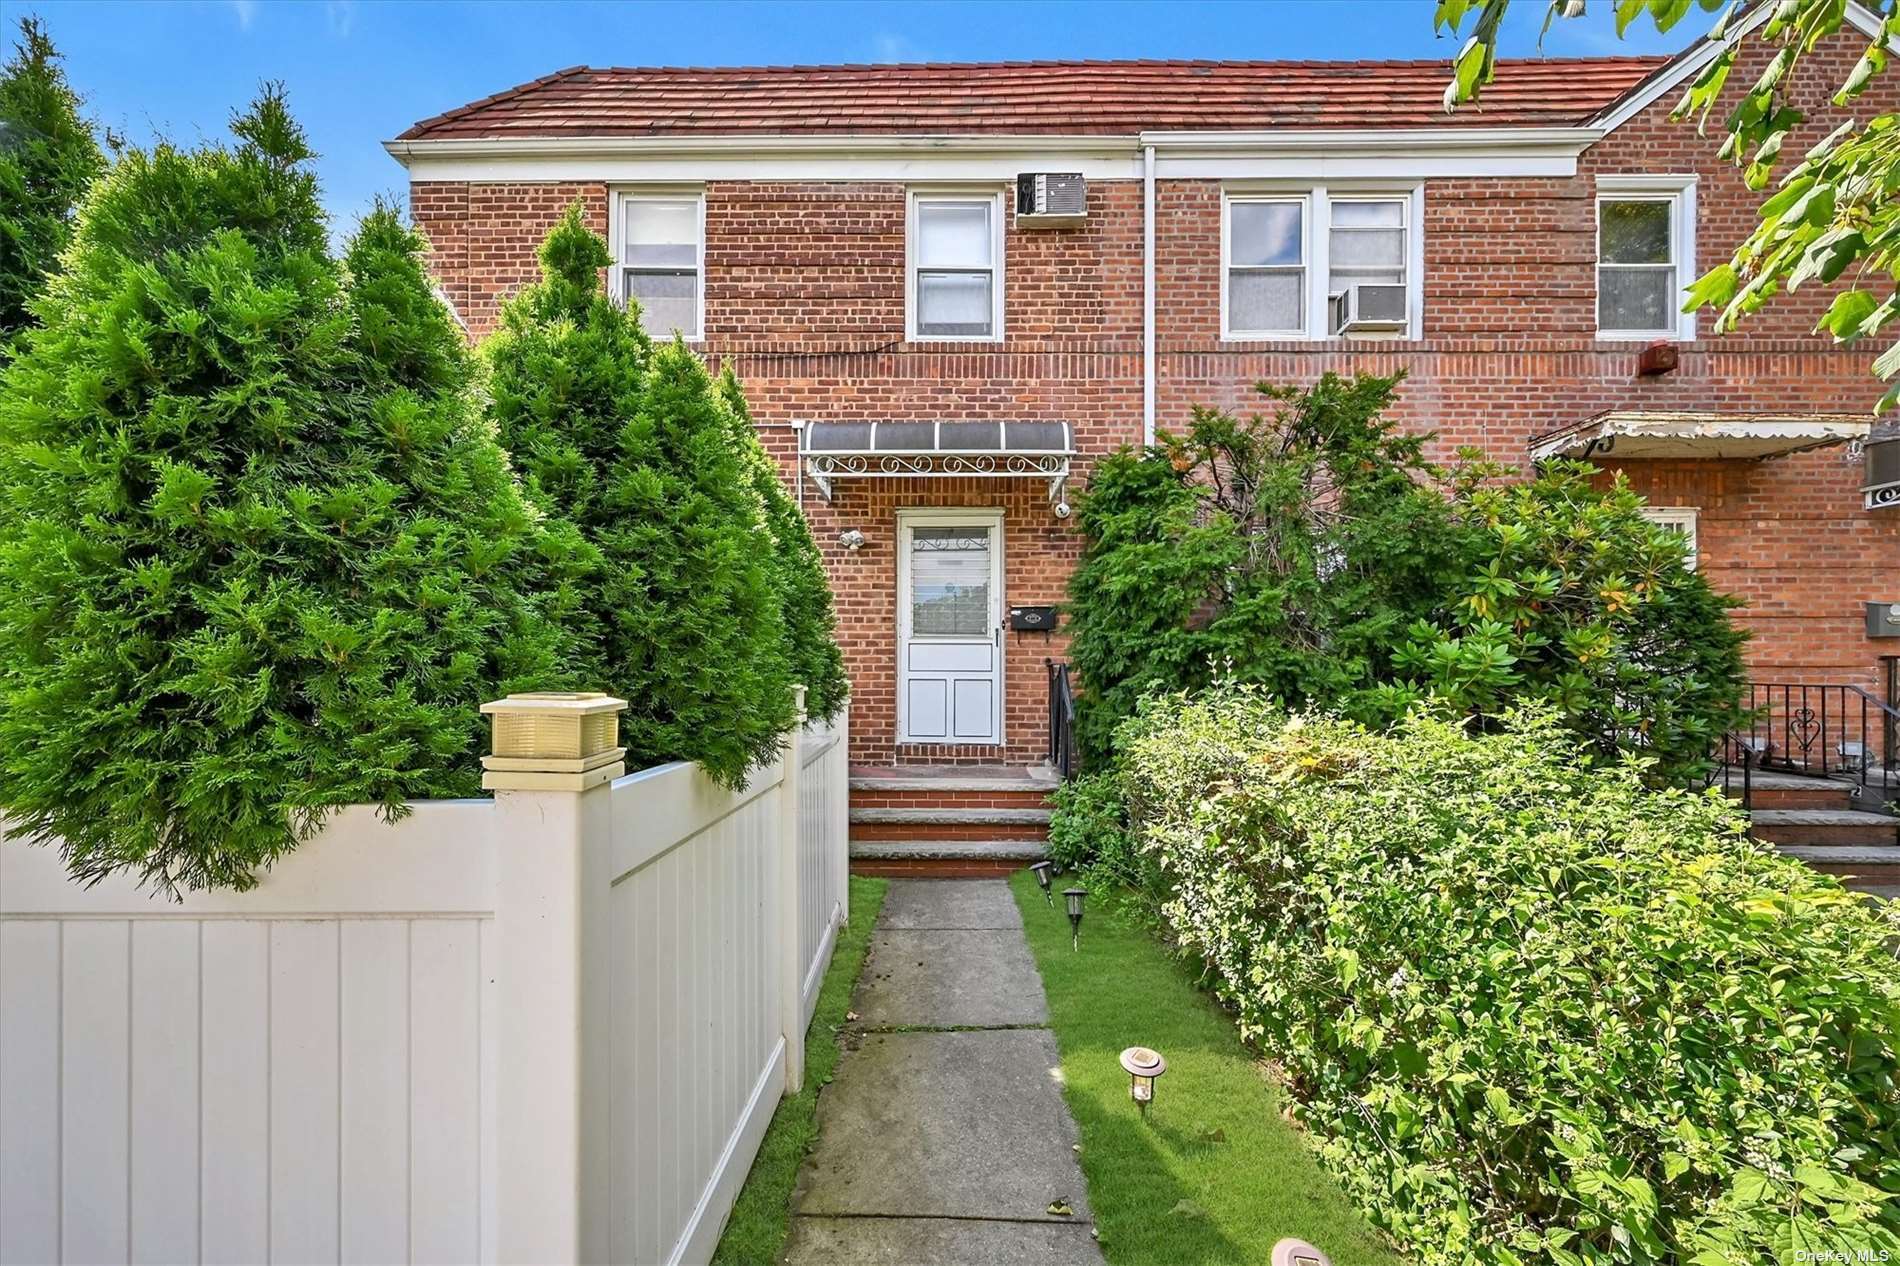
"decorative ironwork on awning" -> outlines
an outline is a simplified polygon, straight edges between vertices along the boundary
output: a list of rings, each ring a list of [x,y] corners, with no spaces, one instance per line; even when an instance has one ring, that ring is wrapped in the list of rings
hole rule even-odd
[[[833,498],[833,481],[844,478],[915,478],[956,476],[1036,478],[1047,481],[1050,504],[1060,504],[1074,451],[1072,430],[1068,423],[1033,421],[958,422],[811,422],[802,428],[800,442],[802,466],[826,501]]]
[[[1864,440],[1870,431],[1868,415],[1824,413],[1762,413],[1612,410],[1534,438],[1529,445],[1533,462],[1555,457],[1634,459],[1759,459],[1830,445]]]

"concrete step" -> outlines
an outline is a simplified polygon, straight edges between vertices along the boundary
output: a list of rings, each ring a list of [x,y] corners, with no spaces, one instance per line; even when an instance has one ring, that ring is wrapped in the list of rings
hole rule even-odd
[[[903,766],[883,767],[853,766],[850,772],[850,789],[854,792],[913,792],[1048,793],[1060,785],[1060,777],[1048,767],[982,766]]]
[[[1003,839],[1041,843],[1046,838],[1052,811],[1044,807],[863,807],[853,804],[849,810],[850,835],[853,840],[900,842],[919,839],[978,841]]]
[[[866,840],[853,836],[849,846],[849,869],[854,874],[884,877],[967,878],[1005,876],[1043,857],[1041,841],[944,839]]]
[[[1757,810],[1806,809],[1831,810],[1848,810],[1853,808],[1853,787],[1849,784],[1829,779],[1770,774],[1757,776],[1752,780],[1750,788],[1752,807]],[[1731,798],[1741,799],[1742,789],[1739,779],[1726,789]]]
[[[1751,814],[1753,833],[1757,838],[1783,845],[1900,847],[1900,819],[1884,813],[1837,809],[1756,809]]]
[[[1868,890],[1900,887],[1900,846],[1832,845],[1811,845],[1789,844],[1777,846],[1783,855],[1803,861],[1817,870],[1851,880],[1849,887]]]

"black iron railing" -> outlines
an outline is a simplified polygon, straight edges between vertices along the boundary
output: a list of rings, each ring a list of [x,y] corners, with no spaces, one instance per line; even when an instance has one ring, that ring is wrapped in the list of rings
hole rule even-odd
[[[1079,761],[1075,733],[1075,704],[1069,664],[1046,659],[1049,689],[1048,693],[1049,727],[1048,760],[1065,782],[1075,777]]]
[[[1900,742],[1896,742],[1900,708],[1853,684],[1752,683],[1746,700],[1754,722],[1724,738],[1722,756],[1725,786],[1739,772],[1745,783],[1751,772],[1776,772],[1838,779],[1891,798],[1900,790]]]

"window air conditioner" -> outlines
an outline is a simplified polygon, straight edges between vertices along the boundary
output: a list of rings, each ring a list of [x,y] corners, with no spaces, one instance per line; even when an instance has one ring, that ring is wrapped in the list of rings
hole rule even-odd
[[[1402,331],[1407,326],[1408,290],[1403,284],[1367,283],[1350,286],[1329,296],[1332,329],[1335,334],[1356,331]]]
[[[1081,173],[1021,173],[1017,178],[1016,217],[1020,227],[1060,226],[1080,224],[1086,219],[1086,180]]]

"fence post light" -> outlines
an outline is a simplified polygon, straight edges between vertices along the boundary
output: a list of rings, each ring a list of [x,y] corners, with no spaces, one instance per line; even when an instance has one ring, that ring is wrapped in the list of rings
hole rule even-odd
[[[1125,1049],[1120,1056],[1120,1064],[1131,1076],[1130,1094],[1144,1119],[1148,1108],[1155,1095],[1155,1082],[1167,1069],[1166,1061],[1158,1052],[1146,1047],[1135,1046]]]
[[[1072,927],[1072,951],[1079,949],[1079,930],[1083,916],[1083,907],[1086,891],[1080,888],[1071,887],[1064,890],[1068,918]]]
[[[1029,867],[1045,898],[1046,904],[1053,906],[1051,869],[1053,864],[1047,860],[1042,860],[1034,863]]]

